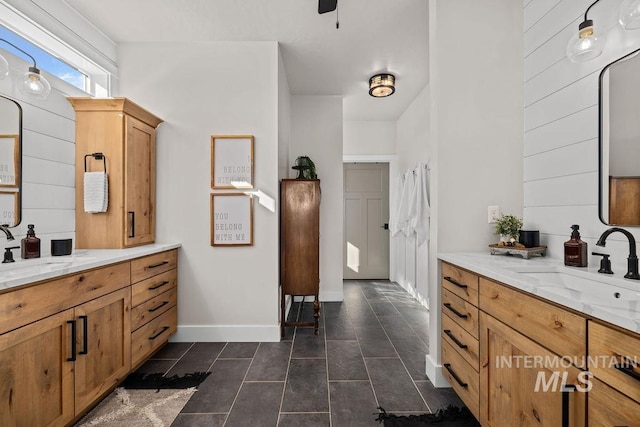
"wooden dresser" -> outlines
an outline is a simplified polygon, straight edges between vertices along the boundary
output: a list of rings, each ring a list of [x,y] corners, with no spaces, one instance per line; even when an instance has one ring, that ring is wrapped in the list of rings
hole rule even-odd
[[[319,252],[320,180],[302,179],[283,179],[281,183],[280,228],[280,254],[281,266],[280,273],[281,295],[281,335],[284,336],[285,326],[313,326],[315,334],[318,335],[319,301]],[[314,322],[286,322],[286,299],[286,295],[295,296],[314,296]]]

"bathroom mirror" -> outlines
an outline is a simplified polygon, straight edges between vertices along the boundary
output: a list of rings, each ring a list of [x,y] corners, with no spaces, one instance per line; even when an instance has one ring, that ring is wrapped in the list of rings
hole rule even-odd
[[[640,73],[640,48],[606,66],[601,72],[599,82],[599,219],[606,225],[640,226],[640,155]]]
[[[22,161],[22,108],[17,102],[0,95],[0,224],[14,227],[20,224],[21,220],[22,194],[22,175],[21,171]]]

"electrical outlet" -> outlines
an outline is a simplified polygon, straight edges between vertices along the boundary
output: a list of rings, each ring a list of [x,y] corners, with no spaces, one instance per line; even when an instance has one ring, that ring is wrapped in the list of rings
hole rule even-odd
[[[488,206],[488,224],[492,224],[496,223],[500,216],[499,206]]]

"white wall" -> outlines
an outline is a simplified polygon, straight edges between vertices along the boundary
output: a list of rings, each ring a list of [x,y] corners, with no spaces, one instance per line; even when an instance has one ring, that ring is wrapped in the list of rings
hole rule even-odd
[[[157,241],[182,241],[179,271],[178,333],[175,341],[279,341],[278,313],[279,309],[278,286],[278,215],[254,202],[254,245],[250,247],[210,247],[210,135],[250,134],[255,136],[254,164],[256,188],[278,200],[278,74],[279,56],[277,42],[231,43],[124,43],[118,48],[121,93],[165,120],[159,127],[157,145]],[[211,79],[212,85],[193,84],[200,77]]]
[[[425,86],[399,118],[397,122],[397,132],[396,137],[397,143],[398,175],[416,167],[418,163],[426,164],[429,160],[430,151],[428,110],[429,102],[429,93],[428,86]],[[419,246],[415,237],[406,237],[401,232],[392,237],[396,249],[394,259],[392,259],[395,268],[391,269],[397,273],[393,279],[424,303],[428,297],[428,273],[429,269],[428,250],[428,241]],[[392,183],[396,183],[398,176],[392,177]]]
[[[602,55],[589,62],[574,65],[566,58],[565,47],[571,35],[575,33],[585,11],[592,2],[588,0],[565,1],[557,5],[538,0],[529,2],[524,8],[525,72],[524,91],[525,95],[524,170],[524,215],[526,223],[540,230],[542,244],[548,245],[548,256],[559,259],[563,258],[563,242],[569,239],[571,224],[579,224],[582,237],[589,245],[589,253],[594,249],[611,254],[614,273],[626,273],[626,258],[628,254],[628,243],[622,234],[615,233],[608,239],[606,248],[596,248],[595,241],[607,227],[598,220],[598,76],[604,66],[638,47],[640,43],[640,31],[624,31],[615,23],[619,0],[597,3],[588,14],[599,29],[609,30],[606,48]],[[590,255],[589,264],[598,266],[598,258]],[[638,239],[640,228],[627,227]]]
[[[280,48],[278,51],[278,179],[288,178],[290,168],[292,165],[289,155],[291,140],[291,96],[284,64],[282,57]]]
[[[16,240],[10,243],[4,240],[4,234],[0,234],[0,241],[4,247],[20,245],[20,239],[26,236],[27,226],[34,223],[36,234],[41,240],[41,256],[50,255],[50,239],[75,238],[75,113],[65,96],[80,96],[87,95],[74,87],[43,72],[52,85],[52,90],[47,100],[37,100],[26,97],[18,92],[14,83],[15,76],[26,71],[30,64],[1,49],[0,51],[10,63],[10,76],[0,81],[0,94],[18,102],[23,110],[22,172],[23,178],[22,194],[23,198],[22,223],[11,231]],[[14,250],[14,257],[20,257],[20,250]]]
[[[291,151],[290,160],[295,160],[298,156],[307,155],[314,161],[321,184],[322,195],[320,209],[320,301],[343,301],[342,274],[343,258],[343,119],[342,98],[338,96],[293,96],[291,104],[292,116]],[[292,170],[289,177],[298,176]]]
[[[343,155],[391,155],[396,153],[396,121],[347,121],[343,123],[344,127],[343,138]]]
[[[430,257],[436,257],[436,252],[463,251],[487,251],[487,245],[496,241],[492,226],[487,223],[487,205],[499,205],[502,211],[520,216],[522,212],[522,74],[522,3],[511,0],[495,0],[480,2],[473,0],[430,0],[430,107],[432,206],[431,228],[432,232]],[[433,268],[430,274],[430,353],[427,358],[427,373],[434,384],[441,386],[443,379],[439,373],[440,344],[439,291],[438,270]],[[479,22],[483,30],[470,33],[461,29],[477,28]]]

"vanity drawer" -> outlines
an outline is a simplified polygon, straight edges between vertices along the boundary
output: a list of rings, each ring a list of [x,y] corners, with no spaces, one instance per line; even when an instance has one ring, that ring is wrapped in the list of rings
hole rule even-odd
[[[159,316],[177,304],[177,288],[174,287],[155,297],[133,308],[131,312],[131,330],[134,331],[148,322]]]
[[[125,262],[75,274],[0,294],[0,333],[6,332],[80,304],[128,286],[130,282],[129,262]]]
[[[461,298],[445,289],[442,289],[442,313],[450,318],[475,338],[478,339],[478,308],[469,303]]]
[[[476,275],[453,265],[442,262],[441,267],[442,278],[441,281],[442,287],[446,289],[474,305],[474,306],[478,306],[478,291],[479,277]]]
[[[480,277],[479,301],[480,309],[532,339],[543,346],[559,355],[575,357],[582,361],[586,353],[586,319],[550,303],[541,300],[511,288]]]
[[[136,259],[131,261],[131,282],[135,283],[154,276],[177,267],[177,249],[172,250]]]
[[[450,317],[446,315],[442,317],[442,341],[446,342],[460,354],[464,360],[468,363],[477,371],[479,371],[479,341],[452,320]]]
[[[590,371],[598,378],[632,398],[640,402],[640,345],[640,337],[595,322],[590,320],[588,330],[589,341]],[[614,363],[622,365],[620,370],[613,366]],[[640,413],[640,404],[637,409]],[[626,357],[627,363],[623,362]]]
[[[460,354],[447,342],[443,340],[442,345],[442,373],[458,395],[478,420],[479,418],[479,386],[480,380],[478,372],[462,358]]]
[[[132,367],[136,367],[141,362],[148,356],[167,342],[168,338],[176,332],[177,328],[177,308],[175,306],[163,314],[132,333],[132,343],[131,347],[132,355]]]
[[[132,285],[132,306],[136,306],[166,291],[171,288],[175,288],[177,284],[177,270],[174,269],[158,275]]]
[[[590,426],[601,426],[605,427],[622,426],[640,426],[640,404],[606,385],[596,379],[592,379],[593,388],[589,391],[587,398],[588,400],[588,421]]]

